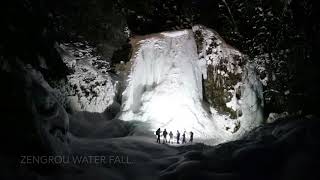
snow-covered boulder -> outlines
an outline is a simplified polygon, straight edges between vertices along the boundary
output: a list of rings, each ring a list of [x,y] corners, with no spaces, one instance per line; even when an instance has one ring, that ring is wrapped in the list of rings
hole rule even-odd
[[[261,124],[263,120],[263,87],[256,73],[256,65],[254,62],[250,61],[248,57],[229,45],[220,37],[218,33],[213,30],[200,25],[193,26],[193,30],[197,44],[198,49],[199,59],[202,64],[204,73],[203,78],[204,94],[204,98],[210,105],[213,116],[219,123],[221,127],[232,133],[247,131]]]
[[[54,91],[43,77],[41,73],[33,68],[29,65],[26,65],[22,70],[21,75],[22,73],[24,84],[24,88],[26,101],[29,102],[27,109],[32,116],[32,123],[34,123],[35,130],[34,134],[37,135],[33,138],[39,139],[42,148],[46,151],[54,155],[67,155],[70,151],[69,147],[69,143],[67,135],[69,130],[69,119],[67,114],[64,108],[58,101],[54,95]]]
[[[290,114],[288,112],[284,112],[282,113],[270,113],[266,121],[268,123],[272,123],[278,120],[279,119],[284,118]]]
[[[113,102],[115,94],[116,84],[107,72],[110,67],[109,63],[102,57],[97,54],[95,48],[92,47],[85,43],[63,43],[56,46],[64,62],[72,73],[64,80],[56,82],[55,88],[57,91],[57,95],[66,108],[75,111],[102,112],[104,112],[108,106],[110,106]]]

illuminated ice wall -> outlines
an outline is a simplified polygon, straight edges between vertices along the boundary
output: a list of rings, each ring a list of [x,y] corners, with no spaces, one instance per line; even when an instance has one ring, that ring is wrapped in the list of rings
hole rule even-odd
[[[188,135],[190,131],[193,131],[197,140],[213,144],[219,143],[232,138],[235,134],[231,133],[222,127],[221,124],[232,122],[227,120],[225,116],[215,114],[213,109],[207,106],[202,102],[203,98],[202,93],[202,76],[206,71],[204,62],[199,60],[197,52],[196,42],[192,30],[181,30],[183,31],[167,32],[158,34],[140,39],[136,45],[136,50],[131,60],[132,65],[130,74],[127,83],[127,87],[123,93],[123,97],[122,112],[119,118],[126,121],[142,121],[148,123],[153,131],[159,128],[176,133],[177,129],[181,133],[186,131]]]

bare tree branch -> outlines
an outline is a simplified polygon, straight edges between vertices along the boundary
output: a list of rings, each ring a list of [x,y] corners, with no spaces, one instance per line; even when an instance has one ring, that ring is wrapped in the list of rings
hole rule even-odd
[[[222,0],[222,1],[225,5],[227,9],[231,19],[233,25],[235,29],[235,31],[238,31],[238,29],[233,16],[231,12],[231,8],[230,10],[228,3],[227,4],[226,0]]]

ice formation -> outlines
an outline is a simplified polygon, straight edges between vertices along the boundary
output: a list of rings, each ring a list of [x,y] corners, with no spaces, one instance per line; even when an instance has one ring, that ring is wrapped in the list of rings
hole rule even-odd
[[[100,113],[105,111],[107,107],[111,105],[113,101],[115,94],[115,84],[112,80],[110,76],[107,72],[109,68],[109,63],[104,59],[100,56],[95,55],[95,49],[86,44],[82,43],[65,43],[57,45],[58,52],[61,54],[62,59],[68,68],[72,73],[68,75],[66,81],[62,80],[62,81],[55,83],[57,84],[55,88],[57,91],[57,95],[60,100],[65,107],[77,112],[78,111],[98,112]]]
[[[186,30],[172,33],[163,33],[159,35],[162,37],[154,37],[142,41],[139,49],[134,57],[132,71],[129,79],[128,86],[123,95],[124,103],[122,108],[123,112],[120,118],[124,120],[137,120],[146,122],[150,124],[153,130],[159,127],[163,129],[165,128],[174,132],[178,129],[181,133],[185,130],[188,131],[194,131],[198,136],[212,138],[212,132],[215,129],[214,124],[209,117],[209,113],[204,110],[201,104],[202,96],[201,71],[197,61],[197,55],[195,42],[191,31]]]
[[[224,141],[232,139],[245,131],[259,125],[259,121],[260,107],[258,103],[258,92],[260,87],[255,81],[254,76],[247,77],[244,72],[242,83],[243,97],[242,102],[230,102],[228,106],[239,106],[243,108],[243,116],[236,120],[232,120],[227,116],[217,113],[213,107],[208,107],[203,103],[202,80],[202,76],[206,77],[206,66],[203,60],[199,60],[196,43],[192,30],[181,30],[183,31],[167,32],[139,38],[133,46],[137,46],[135,53],[131,60],[132,64],[132,68],[128,80],[127,87],[123,93],[123,97],[122,112],[119,118],[126,121],[130,121],[134,120],[148,123],[152,132],[158,128],[165,129],[174,133],[179,130],[181,134],[186,130],[187,136],[191,130],[195,133],[195,140],[212,144],[220,143]],[[240,123],[240,130],[235,133],[230,132],[226,126],[236,126]],[[251,72],[252,68],[247,66],[245,73]],[[240,121],[247,121],[242,123]]]

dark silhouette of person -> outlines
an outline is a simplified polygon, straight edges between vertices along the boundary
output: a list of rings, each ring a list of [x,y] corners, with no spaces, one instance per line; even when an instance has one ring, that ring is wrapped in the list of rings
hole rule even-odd
[[[177,140],[177,144],[180,144],[179,139],[180,141],[180,133],[177,129],[177,138],[176,136]]]
[[[156,130],[157,139],[157,143],[160,143],[160,128],[158,128],[157,132]]]
[[[192,144],[193,140],[193,133],[194,132],[190,131],[190,138],[189,142],[191,142]]]
[[[171,141],[172,144],[173,142],[173,135],[172,131],[170,131],[169,136],[169,145]]]
[[[185,130],[182,136],[182,144],[186,143],[186,133],[185,135],[186,131]]]
[[[166,143],[167,143],[167,134],[168,134],[165,128],[163,132],[163,138],[164,136],[163,140],[163,144]]]

